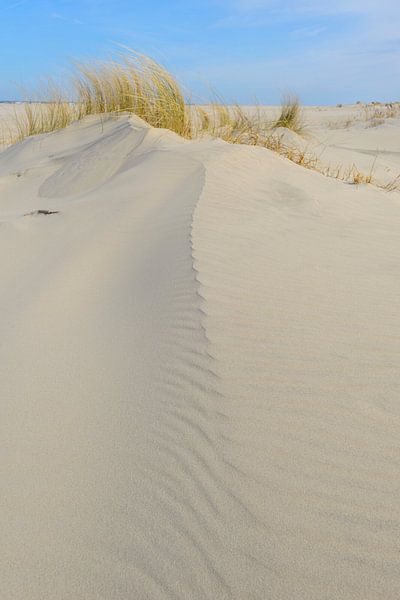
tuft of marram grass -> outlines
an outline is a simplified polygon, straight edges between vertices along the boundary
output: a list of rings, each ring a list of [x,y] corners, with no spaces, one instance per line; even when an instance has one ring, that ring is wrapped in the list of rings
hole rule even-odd
[[[9,136],[12,141],[21,141],[27,137],[34,135],[52,132],[64,128],[73,122],[78,116],[77,108],[76,104],[70,101],[59,87],[55,83],[49,80],[41,94],[37,92],[35,101],[29,101],[18,107],[18,110],[14,110],[14,126],[10,128]]]
[[[251,145],[264,145],[263,142],[268,126],[266,122],[262,117],[259,108],[252,114],[248,114],[240,105],[228,106],[224,104],[214,102],[205,109],[201,108],[196,109],[198,116],[196,120],[201,124],[196,130],[198,135],[206,133],[216,137],[220,138],[229,143]]]
[[[179,135],[188,138],[192,136],[191,121],[182,90],[173,76],[163,67],[155,61],[145,56],[129,51],[119,62],[113,61],[85,63],[76,63],[72,84],[75,91],[73,103],[65,95],[54,87],[43,95],[46,99],[35,103],[27,102],[21,114],[15,114],[15,124],[16,134],[13,141],[20,141],[29,136],[55,131],[65,127],[74,121],[89,115],[130,112],[140,117],[153,127],[170,129]]]
[[[299,134],[303,134],[305,127],[301,105],[298,97],[293,94],[287,94],[283,99],[281,105],[281,111],[279,116],[273,125],[274,129],[281,127],[289,129]]]
[[[189,139],[192,135],[192,128],[183,93],[177,81],[166,69],[152,59],[131,51],[123,57],[121,62],[89,63],[76,65],[77,71],[74,81],[80,117],[92,114],[130,112],[140,117],[153,127],[169,129],[180,135]]]
[[[52,132],[66,127],[78,118],[78,114],[76,106],[72,103],[61,99],[53,99],[44,103],[25,103],[23,109],[22,113],[15,112],[15,121],[14,133],[12,137],[15,141],[21,141],[29,136]]]

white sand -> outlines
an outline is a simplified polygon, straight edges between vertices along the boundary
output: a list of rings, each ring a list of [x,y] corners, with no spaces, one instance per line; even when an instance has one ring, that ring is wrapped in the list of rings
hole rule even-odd
[[[400,382],[399,367],[400,351],[400,195],[369,186],[350,186],[297,166],[262,148],[231,146],[219,141],[186,142],[169,132],[151,129],[138,119],[121,118],[102,123],[94,117],[58,133],[29,139],[0,153],[0,311],[1,455],[0,546],[1,598],[5,600],[225,600],[398,600],[400,592]],[[27,214],[40,208],[60,212],[51,215]],[[390,161],[400,149],[393,136]],[[382,145],[390,133],[382,128]]]
[[[365,175],[371,174],[375,183],[382,185],[390,184],[398,177],[400,185],[400,144],[399,140],[400,118],[400,106],[397,105],[397,118],[378,118],[373,115],[385,112],[385,105],[349,105],[341,107],[317,107],[305,106],[302,110],[305,127],[304,133],[301,137],[288,131],[290,145],[298,146],[319,159],[320,164],[334,171],[339,168],[343,174],[353,168]],[[270,119],[277,118],[279,111],[279,107],[264,107],[260,110]],[[247,109],[251,114],[252,108]]]

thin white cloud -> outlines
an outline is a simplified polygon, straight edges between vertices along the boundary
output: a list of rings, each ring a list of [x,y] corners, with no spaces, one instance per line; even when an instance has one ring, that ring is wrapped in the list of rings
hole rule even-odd
[[[296,38],[310,38],[318,36],[326,32],[326,27],[321,26],[319,27],[304,27],[297,29],[293,30],[291,33],[292,36]]]
[[[80,19],[73,17],[71,18],[66,16],[59,13],[51,13],[51,18],[64,21],[75,25],[83,25],[84,23]]]
[[[294,88],[308,102],[315,98],[319,103],[335,97],[337,102],[355,100],[360,95],[362,99],[389,99],[400,98],[400,0],[392,0],[257,0],[216,0],[219,6],[224,8],[225,15],[213,26],[232,29],[254,28],[258,39],[263,28],[267,40],[269,31],[273,31],[275,36],[279,33],[283,41],[278,48],[265,43],[265,56],[244,56],[242,61],[235,60],[234,66],[228,57],[198,70],[228,96],[235,89],[246,89],[246,95],[253,94],[275,102],[279,97],[279,90]]]
[[[370,21],[376,20],[380,21],[395,21],[398,28],[400,15],[400,0],[334,0],[287,0],[283,2],[279,0],[217,0],[217,4],[227,9],[227,16],[219,21],[219,25],[235,26],[261,23],[269,19],[283,22],[300,18],[336,17],[341,15],[358,16]]]
[[[0,13],[2,13],[17,7],[21,5],[26,3],[29,0],[18,0],[18,1],[11,4],[7,6],[0,8]]]

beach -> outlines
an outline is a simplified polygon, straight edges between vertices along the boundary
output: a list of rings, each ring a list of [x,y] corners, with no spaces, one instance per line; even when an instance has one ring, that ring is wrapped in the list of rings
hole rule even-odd
[[[357,185],[296,164],[265,148],[224,142],[207,136],[190,141],[164,129],[155,129],[134,115],[90,116],[55,133],[30,137],[0,151],[0,358],[2,451],[0,508],[2,596],[5,600],[379,600],[398,600],[400,585],[399,554],[400,326],[398,300],[400,295],[399,256],[400,192],[386,188],[400,174],[399,118],[364,118],[362,106],[306,108],[307,136],[280,132],[327,164],[374,174],[374,183]],[[0,104],[0,122],[5,123],[13,107]]]

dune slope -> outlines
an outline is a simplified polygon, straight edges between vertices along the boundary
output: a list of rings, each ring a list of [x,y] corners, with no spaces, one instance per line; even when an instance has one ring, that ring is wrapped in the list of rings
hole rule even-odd
[[[261,148],[231,146],[219,141],[187,142],[166,131],[152,129],[137,118],[124,117],[102,121],[92,117],[55,134],[29,139],[0,153],[0,269],[1,493],[0,508],[2,595],[8,600],[189,599],[396,600],[400,586],[399,553],[400,323],[398,309],[400,282],[398,262],[400,213],[399,196],[368,187],[350,186],[305,170]]]

